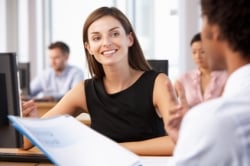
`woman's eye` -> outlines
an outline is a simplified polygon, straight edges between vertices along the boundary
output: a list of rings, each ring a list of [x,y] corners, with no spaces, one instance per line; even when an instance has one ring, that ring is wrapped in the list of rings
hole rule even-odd
[[[91,38],[93,39],[91,40],[96,41],[100,40],[100,37],[98,36],[94,37]]]
[[[112,35],[114,37],[116,37],[120,35],[118,32],[113,32]]]

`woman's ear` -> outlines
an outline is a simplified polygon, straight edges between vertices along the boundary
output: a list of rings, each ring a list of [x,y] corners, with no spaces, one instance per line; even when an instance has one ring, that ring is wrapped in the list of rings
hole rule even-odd
[[[94,55],[93,54],[91,50],[90,46],[88,42],[86,42],[85,41],[84,46],[88,51],[90,55]]]
[[[134,43],[134,38],[132,32],[130,32],[128,36],[128,46],[131,47]]]

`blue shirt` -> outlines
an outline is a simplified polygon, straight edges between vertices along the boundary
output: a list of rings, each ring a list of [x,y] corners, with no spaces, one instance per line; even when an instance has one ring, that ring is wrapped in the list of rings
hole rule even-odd
[[[250,65],[245,65],[232,73],[228,80],[222,97],[214,99],[199,105],[190,110],[184,118],[181,127],[178,140],[171,163],[170,165],[179,166],[211,166],[215,165],[226,166],[249,166],[250,162]]]
[[[78,68],[73,66],[67,65],[63,72],[59,75],[55,73],[54,69],[50,68],[45,71],[40,75],[38,76],[31,82],[30,89],[31,94],[29,95],[32,97],[40,97],[51,96],[55,98],[55,99],[59,99],[68,91],[75,85],[79,82],[84,79],[83,72]]]

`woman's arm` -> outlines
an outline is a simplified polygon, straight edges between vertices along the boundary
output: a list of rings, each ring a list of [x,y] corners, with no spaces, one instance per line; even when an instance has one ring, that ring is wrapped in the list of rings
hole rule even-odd
[[[162,136],[164,137],[159,137],[142,141],[134,142],[127,142],[121,143],[119,144],[131,151],[139,155],[146,156],[168,156],[172,155],[175,145],[171,138],[168,136]]]
[[[84,85],[84,81],[83,81],[79,83],[66,93],[60,101],[50,110],[41,118],[56,116],[54,115],[63,115],[68,114],[73,116],[80,110],[83,112],[87,112],[86,100],[85,93]]]
[[[155,106],[156,109],[163,119],[165,130],[167,130],[167,125],[169,121],[170,111],[171,110],[177,106],[179,105],[176,92],[171,82],[168,77],[164,74],[162,74],[162,73],[158,75],[155,82],[153,96],[153,102]],[[167,132],[168,134],[168,131]]]

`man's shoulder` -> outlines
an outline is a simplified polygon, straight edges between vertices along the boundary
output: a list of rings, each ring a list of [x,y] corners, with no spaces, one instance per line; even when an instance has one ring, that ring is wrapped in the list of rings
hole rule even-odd
[[[197,126],[202,126],[201,131],[205,129],[205,133],[206,133],[211,136],[216,136],[216,133],[217,134],[221,135],[222,133],[226,134],[224,135],[232,133],[235,130],[242,128],[242,126],[249,126],[250,124],[250,103],[249,99],[241,97],[235,98],[231,98],[219,97],[221,98],[213,99],[211,100],[198,105],[194,107],[187,114],[184,118],[184,125]],[[211,135],[213,132],[215,135]]]
[[[208,101],[204,102],[201,103],[193,107],[187,113],[184,118],[185,119],[191,119],[192,122],[193,120],[194,119],[200,119],[204,117],[207,117],[214,116],[218,111],[223,104],[223,100],[220,98],[215,98],[217,99],[212,99]],[[197,120],[195,120],[195,122],[200,122]],[[200,121],[203,122],[205,121]]]
[[[55,75],[55,73],[53,69],[51,68],[47,68],[41,72],[38,76],[41,78],[47,78]]]
[[[83,72],[78,66],[70,65],[69,66],[68,64],[67,69],[70,73],[78,73],[82,74]]]
[[[235,105],[231,99],[222,100],[224,99],[218,99],[216,100],[210,101],[199,105],[193,109],[188,112],[183,121],[177,144],[174,155],[176,161],[183,161],[184,165],[197,165],[197,161],[201,161],[204,162],[204,165],[215,165],[219,163],[222,165],[228,165],[228,161],[248,161],[245,163],[249,163],[249,159],[248,159],[250,151],[249,145],[250,141],[250,127],[249,129],[250,121],[250,111],[244,108],[239,108],[239,103],[237,100]],[[245,103],[245,107],[248,105],[244,102]]]
[[[73,65],[69,65],[67,66],[68,70],[77,71],[82,71],[80,68],[80,67]]]

